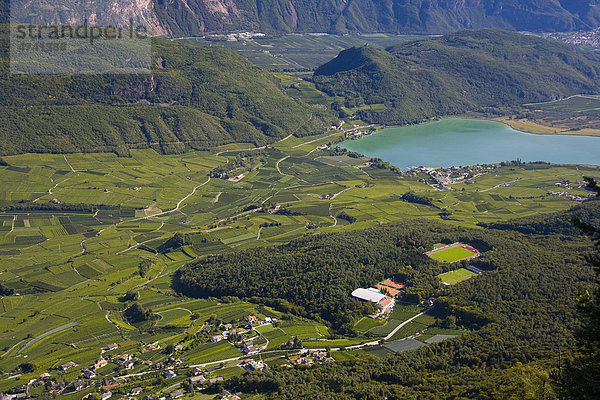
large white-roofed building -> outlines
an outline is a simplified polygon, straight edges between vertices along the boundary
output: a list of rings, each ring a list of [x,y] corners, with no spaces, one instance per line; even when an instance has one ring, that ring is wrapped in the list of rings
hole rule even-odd
[[[366,301],[370,301],[376,303],[387,297],[382,294],[376,289],[372,288],[366,289],[362,288],[358,288],[352,292],[352,296],[361,300]]]

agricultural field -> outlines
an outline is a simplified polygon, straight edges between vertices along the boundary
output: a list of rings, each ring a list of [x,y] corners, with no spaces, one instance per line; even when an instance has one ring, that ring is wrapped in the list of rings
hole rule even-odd
[[[389,34],[365,35],[344,35],[312,34],[292,34],[273,37],[256,37],[249,39],[240,39],[236,41],[227,41],[225,36],[220,37],[186,38],[177,40],[185,43],[203,46],[220,46],[228,48],[247,58],[254,63],[270,71],[302,72],[312,70],[336,57],[340,51],[355,46],[361,46],[367,43],[373,46],[384,48],[411,40],[427,37],[425,36],[393,35]]]
[[[543,134],[574,134],[581,135],[600,136],[600,97],[592,95],[579,95],[570,97],[566,99],[542,103],[529,104],[525,105],[521,113],[510,117],[504,117],[498,119],[512,126],[513,128],[527,132]]]
[[[151,150],[132,150],[130,158],[108,154],[22,155],[2,158],[8,165],[0,168],[0,281],[14,293],[0,299],[0,370],[13,371],[26,357],[39,368],[73,381],[81,368],[60,372],[55,368],[71,360],[83,367],[96,362],[107,344],[118,343],[121,352],[128,351],[155,363],[168,358],[163,349],[170,345],[182,344],[178,355],[189,365],[211,363],[244,356],[239,348],[226,341],[209,343],[210,334],[202,334],[208,320],[241,325],[247,316],[280,318],[281,324],[251,333],[270,352],[296,337],[307,347],[316,348],[353,346],[390,334],[402,322],[423,310],[413,305],[398,305],[388,322],[366,319],[355,321],[354,330],[362,333],[360,338],[331,338],[329,327],[316,321],[296,318],[284,321],[282,312],[238,299],[188,299],[172,289],[171,274],[193,258],[262,246],[275,246],[311,233],[356,230],[414,218],[426,218],[463,226],[565,210],[578,203],[565,197],[547,195],[560,181],[580,182],[584,175],[599,176],[597,168],[535,164],[488,169],[471,184],[458,183],[442,193],[419,181],[424,175],[406,175],[366,165],[368,159],[317,148],[340,139],[345,132],[330,130],[321,135],[302,139],[291,136],[267,148],[252,149],[246,145],[229,145],[212,151],[162,156]],[[235,182],[208,176],[213,169],[231,162],[241,152],[260,152],[259,161],[244,171],[245,179]],[[428,338],[435,335],[432,321],[419,318],[395,333],[393,341],[419,333]],[[124,311],[133,302],[124,298],[128,292],[136,294],[138,302],[153,318],[140,324],[129,321]],[[431,198],[436,207],[402,201],[398,196],[409,191]],[[582,185],[573,184],[569,194],[584,196],[590,194]],[[15,380],[0,379],[0,392],[14,386]],[[150,371],[151,366],[136,363],[133,373]],[[142,347],[154,342],[159,349],[141,353]],[[200,333],[203,339],[199,342],[189,338]],[[176,233],[180,233],[180,242],[173,241]],[[20,381],[34,377],[25,374]]]

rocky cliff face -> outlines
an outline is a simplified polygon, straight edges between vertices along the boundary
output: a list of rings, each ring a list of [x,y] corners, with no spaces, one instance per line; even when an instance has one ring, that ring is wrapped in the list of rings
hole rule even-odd
[[[270,33],[305,32],[325,32],[336,33],[359,32],[422,33],[445,33],[463,29],[474,29],[492,27],[526,31],[566,31],[596,28],[600,23],[600,0],[477,0],[107,0],[91,2],[97,10],[88,12],[89,2],[59,1],[51,5],[41,0],[13,0],[13,9],[19,11],[36,10],[27,17],[34,20],[42,15],[56,22],[72,23],[87,15],[91,22],[112,13],[116,13],[122,18],[142,21],[151,26],[156,34],[181,36],[223,31],[252,30]],[[14,7],[17,2],[23,3],[24,7]]]
[[[491,27],[528,31],[565,31],[595,28],[600,22],[600,0],[583,0],[576,2],[568,0],[498,0],[493,2],[481,0],[244,0],[153,0],[163,28],[172,34],[195,34],[210,31],[224,31],[242,29],[270,32],[329,32],[333,33],[362,32],[423,33],[445,33],[458,30]]]
[[[153,0],[98,0],[90,2],[74,1],[57,1],[49,2],[42,0],[10,0],[10,17],[12,22],[39,24],[43,25],[60,24],[81,25],[87,20],[89,25],[108,26],[119,26],[124,27],[130,20],[137,24],[141,24],[151,28],[156,35],[167,35],[169,31],[168,25],[158,20],[157,15],[154,11],[154,5]]]

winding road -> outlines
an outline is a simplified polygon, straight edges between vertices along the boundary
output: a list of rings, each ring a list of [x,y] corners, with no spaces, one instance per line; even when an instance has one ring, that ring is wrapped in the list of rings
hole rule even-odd
[[[30,346],[36,342],[52,334],[56,333],[74,326],[78,325],[78,323],[76,322],[72,322],[70,323],[69,323],[49,331],[29,341],[19,349],[19,353],[23,351]]]

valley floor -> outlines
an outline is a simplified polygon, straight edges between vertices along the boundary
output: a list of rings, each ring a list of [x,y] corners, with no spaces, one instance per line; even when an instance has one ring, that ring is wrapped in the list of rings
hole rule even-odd
[[[358,337],[332,338],[328,325],[301,317],[288,318],[272,308],[238,300],[192,299],[183,297],[171,289],[171,276],[176,270],[196,257],[264,246],[279,245],[312,232],[335,232],[361,229],[418,217],[470,228],[485,223],[566,210],[591,193],[583,185],[583,175],[600,175],[596,168],[539,164],[475,166],[447,176],[449,190],[438,190],[429,170],[403,174],[383,166],[370,165],[369,160],[332,149],[328,144],[345,134],[335,129],[317,137],[302,139],[291,136],[266,148],[251,150],[244,144],[226,146],[215,151],[163,156],[149,150],[133,150],[130,159],[108,154],[28,154],[3,158],[10,165],[0,167],[0,203],[5,207],[0,214],[0,279],[14,294],[0,298],[0,369],[0,392],[23,384],[31,395],[47,392],[33,380],[46,370],[54,380],[66,382],[67,387],[54,389],[66,397],[78,398],[96,389],[91,387],[69,394],[84,368],[108,357],[109,365],[99,368],[98,376],[109,383],[116,378],[121,389],[132,389],[143,382],[157,392],[168,393],[189,379],[186,371],[195,364],[204,368],[207,378],[230,377],[245,372],[238,365],[246,356],[228,340],[209,341],[222,323],[238,321],[234,328],[243,329],[243,320],[252,314],[262,321],[273,317],[282,322],[244,329],[245,336],[254,337],[263,361],[274,366],[289,362],[281,356],[299,352],[280,348],[295,337],[301,339],[305,348],[350,349],[331,353],[336,360],[385,354],[420,346],[436,335],[461,335],[462,330],[435,328],[435,319],[413,304],[399,304],[388,322],[365,319],[356,322]],[[255,161],[237,181],[207,177],[212,170],[253,151]],[[129,291],[139,293],[138,303],[158,317],[144,326],[133,326],[124,315],[124,295]],[[431,199],[431,205],[403,201],[399,196],[409,191]],[[393,343],[370,353],[361,344],[386,337]],[[170,249],[163,246],[177,232],[192,240]],[[36,364],[36,372],[22,375],[12,371],[25,361]],[[163,350],[170,345],[181,345],[173,362]],[[123,364],[123,354],[135,354],[132,370]],[[167,364],[181,372],[176,377],[164,378]],[[59,366],[72,361],[79,366],[60,371]],[[201,342],[192,338],[210,327]],[[101,350],[116,342],[118,350]]]

